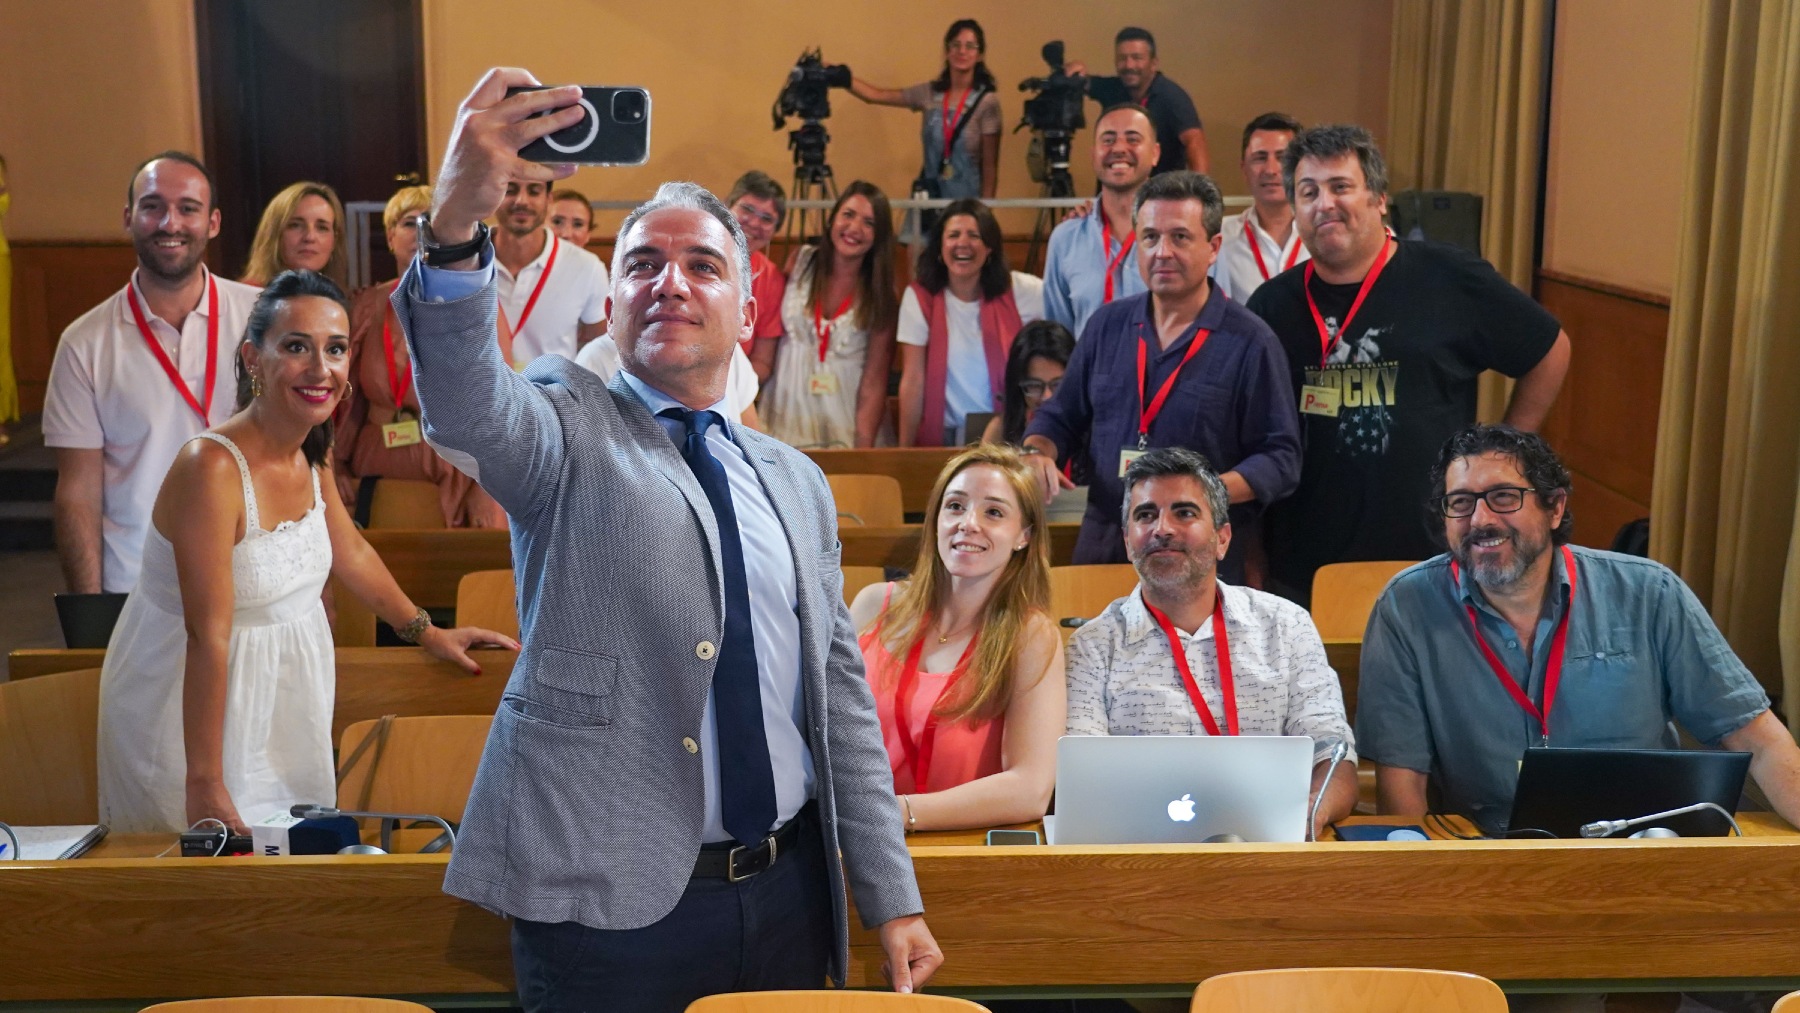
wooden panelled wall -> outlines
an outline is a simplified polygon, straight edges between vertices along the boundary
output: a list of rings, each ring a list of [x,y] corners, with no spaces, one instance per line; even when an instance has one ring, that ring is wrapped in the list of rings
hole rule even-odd
[[[1561,321],[1572,342],[1571,365],[1561,394],[1544,425],[1543,434],[1562,457],[1573,476],[1574,539],[1581,545],[1608,548],[1622,524],[1648,516],[1669,313],[1668,298],[1546,270],[1537,273],[1537,299]]]

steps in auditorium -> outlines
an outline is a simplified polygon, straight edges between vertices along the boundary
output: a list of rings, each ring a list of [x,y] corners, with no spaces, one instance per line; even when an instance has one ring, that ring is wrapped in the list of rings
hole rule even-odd
[[[54,548],[52,503],[56,478],[55,453],[44,446],[38,420],[34,417],[9,428],[10,441],[0,449],[0,551],[50,550]]]

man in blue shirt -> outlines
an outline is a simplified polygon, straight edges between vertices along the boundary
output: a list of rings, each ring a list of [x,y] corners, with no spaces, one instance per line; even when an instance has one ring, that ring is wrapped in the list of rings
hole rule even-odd
[[[1091,480],[1089,499],[1072,560],[1077,563],[1126,563],[1121,517],[1123,466],[1152,447],[1183,446],[1203,454],[1222,478],[1233,506],[1229,519],[1240,538],[1220,566],[1222,579],[1242,584],[1244,532],[1255,528],[1256,510],[1289,493],[1297,484],[1301,460],[1297,409],[1288,387],[1284,354],[1269,326],[1240,306],[1213,293],[1206,274],[1217,254],[1224,203],[1216,186],[1204,175],[1182,171],[1153,177],[1139,190],[1135,201],[1136,261],[1149,292],[1112,302],[1096,311],[1073,355],[1056,396],[1040,407],[1027,429],[1023,450],[1038,469],[1047,499],[1069,484],[1060,467],[1071,458]]]
[[[1380,812],[1416,818],[1429,810],[1465,814],[1491,833],[1506,829],[1520,760],[1528,746],[1677,748],[1676,721],[1701,743],[1753,753],[1751,773],[1782,818],[1800,825],[1800,748],[1769,708],[1769,700],[1684,583],[1668,568],[1647,559],[1570,546],[1569,473],[1541,437],[1506,426],[1475,425],[1458,432],[1443,448],[1433,471],[1434,509],[1442,518],[1449,552],[1405,570],[1385,589],[1371,616],[1362,651],[1356,736],[1363,753],[1376,761]]]
[[[1134,258],[1135,234],[1133,217],[1137,192],[1150,175],[1159,151],[1150,119],[1141,107],[1126,105],[1108,109],[1095,121],[1093,161],[1100,192],[1087,213],[1060,222],[1050,235],[1044,273],[1045,315],[1081,337],[1093,312],[1109,302],[1146,291]]]

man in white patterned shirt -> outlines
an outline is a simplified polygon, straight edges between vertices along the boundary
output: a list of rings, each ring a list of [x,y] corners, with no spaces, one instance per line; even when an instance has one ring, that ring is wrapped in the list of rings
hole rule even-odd
[[[1326,792],[1318,813],[1321,828],[1349,814],[1356,803],[1355,751],[1337,676],[1329,664],[1319,635],[1306,610],[1275,595],[1219,582],[1215,572],[1229,545],[1232,528],[1213,519],[1227,517],[1228,497],[1223,483],[1201,455],[1184,448],[1159,448],[1133,460],[1126,471],[1124,521],[1127,552],[1140,577],[1139,587],[1078,630],[1067,647],[1068,735],[1308,735],[1315,741],[1313,796]],[[1332,752],[1340,742],[1348,751],[1328,787],[1323,785]],[[1222,686],[1221,668],[1228,672],[1229,684]]]

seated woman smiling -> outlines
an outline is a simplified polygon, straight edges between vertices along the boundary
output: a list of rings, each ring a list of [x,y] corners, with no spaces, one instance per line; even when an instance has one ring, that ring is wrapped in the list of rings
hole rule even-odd
[[[897,812],[909,832],[990,827],[1041,819],[1053,792],[1056,743],[1067,717],[1062,641],[1049,615],[1049,553],[1042,498],[1024,461],[1012,449],[984,444],[961,453],[946,465],[932,491],[919,558],[908,581],[873,585],[860,592],[851,607],[894,776]]]

